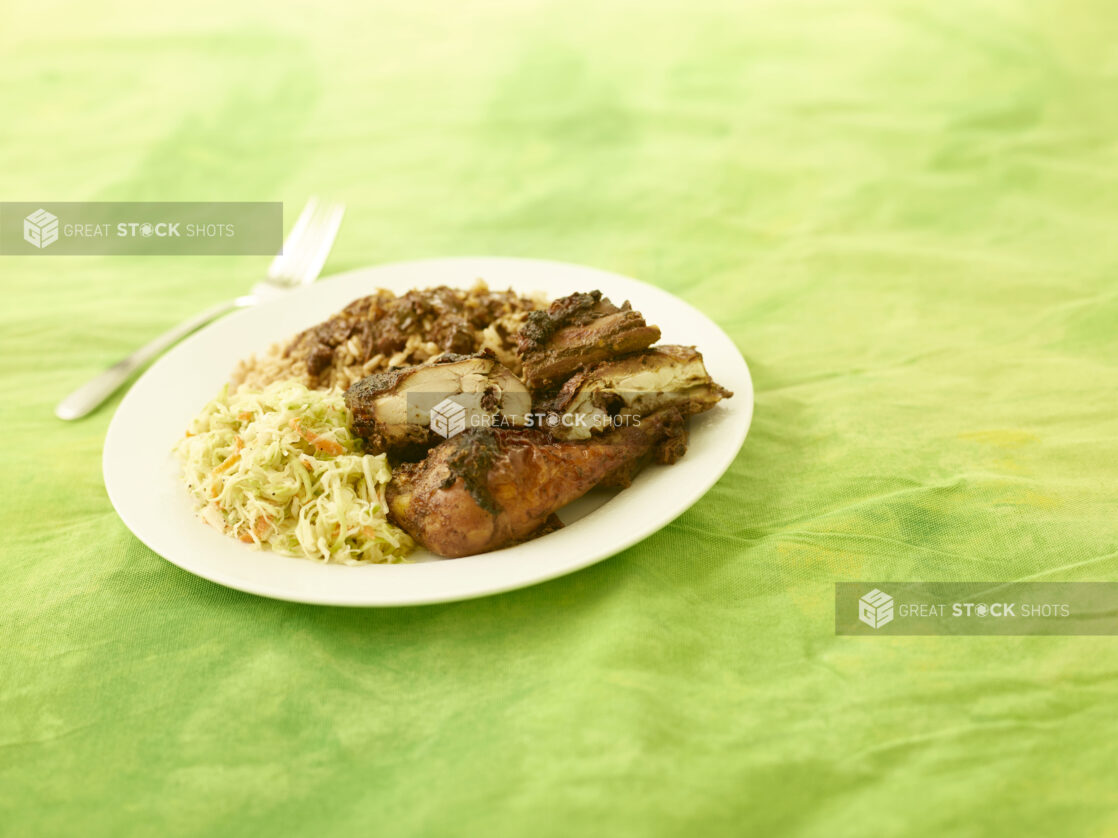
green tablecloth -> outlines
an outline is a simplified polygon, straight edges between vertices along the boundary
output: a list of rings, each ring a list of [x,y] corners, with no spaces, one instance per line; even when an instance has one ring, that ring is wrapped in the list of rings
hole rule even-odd
[[[659,534],[594,568],[527,590],[461,604],[383,611],[303,607],[229,591],[184,573],[141,546],[115,516],[101,483],[99,451],[112,408],[72,425],[51,418],[55,400],[103,366],[180,319],[247,286],[265,267],[261,257],[0,257],[4,460],[0,587],[0,833],[7,835],[676,835],[693,826],[713,835],[1118,835],[1114,638],[835,638],[832,587],[839,580],[1113,580],[1118,569],[1118,280],[1118,12],[1108,2],[867,2],[298,4],[158,4],[121,0],[102,9],[72,1],[7,8],[0,36],[4,200],[284,200],[290,215],[311,192],[346,200],[350,211],[327,272],[405,258],[471,254],[536,256],[596,265],[660,284],[711,315],[737,342],[756,375],[757,415],[741,456],[709,495]]]

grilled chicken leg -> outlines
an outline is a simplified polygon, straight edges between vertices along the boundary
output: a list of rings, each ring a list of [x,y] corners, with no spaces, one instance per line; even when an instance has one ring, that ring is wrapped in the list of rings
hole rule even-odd
[[[496,549],[524,540],[553,523],[552,513],[598,485],[625,485],[650,458],[673,463],[686,449],[686,434],[680,413],[673,408],[641,419],[640,424],[621,427],[591,441],[563,442],[538,429],[474,429],[457,435],[434,448],[423,461],[397,466],[386,491],[390,515],[395,522],[430,550],[446,557],[461,557]]]

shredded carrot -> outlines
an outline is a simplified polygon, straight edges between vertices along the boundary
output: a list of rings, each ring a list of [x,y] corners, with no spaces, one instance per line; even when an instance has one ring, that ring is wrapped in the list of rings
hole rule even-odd
[[[335,456],[339,456],[345,453],[345,449],[335,441],[316,434],[302,427],[298,418],[294,418],[289,422],[290,426],[298,432],[300,436],[316,448],[321,451]]]
[[[248,411],[244,411],[239,413],[237,418],[242,421],[250,421],[252,418],[252,413]]]
[[[250,531],[245,531],[238,536],[239,540],[245,543],[251,543],[257,539],[262,540],[272,525],[271,519],[266,516],[257,516]],[[255,540],[252,535],[255,535]]]
[[[212,474],[215,476],[225,471],[241,459],[240,451],[232,453],[228,458],[215,468]]]

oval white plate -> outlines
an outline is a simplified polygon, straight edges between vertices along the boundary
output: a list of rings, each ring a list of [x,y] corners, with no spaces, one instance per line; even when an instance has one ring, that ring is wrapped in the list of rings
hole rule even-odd
[[[104,480],[112,503],[128,528],[151,549],[190,573],[239,590],[291,601],[348,606],[393,606],[461,600],[519,588],[570,573],[619,552],[668,524],[703,496],[730,465],[744,441],[752,416],[753,392],[749,369],[733,342],[706,316],[667,292],[633,279],[583,266],[544,261],[500,258],[462,258],[400,263],[348,272],[230,316],[189,338],[156,362],[127,393],[110,424],[103,453]],[[494,289],[512,288],[521,292],[541,291],[551,298],[598,288],[618,305],[625,300],[663,330],[662,342],[699,346],[713,379],[734,392],[734,397],[692,420],[689,452],[676,465],[649,467],[623,492],[594,492],[559,512],[567,527],[526,544],[467,558],[444,560],[418,549],[411,564],[349,567],[321,564],[254,549],[221,534],[197,519],[171,450],[196,412],[218,392],[237,362],[332,315],[354,299],[384,287],[397,293],[439,285],[468,287],[481,277]]]

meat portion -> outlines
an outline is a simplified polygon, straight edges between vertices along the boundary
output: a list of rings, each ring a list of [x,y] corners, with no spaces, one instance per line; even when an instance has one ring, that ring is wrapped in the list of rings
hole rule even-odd
[[[420,362],[443,352],[462,354],[475,352],[487,346],[502,354],[507,353],[509,363],[517,364],[510,334],[518,330],[526,313],[538,307],[536,301],[509,291],[491,291],[480,281],[473,289],[467,290],[444,286],[410,291],[399,297],[384,289],[353,301],[337,314],[296,336],[283,352],[286,357],[305,361],[309,385],[315,387],[330,386],[349,369],[372,362],[383,368],[399,364]]]
[[[674,408],[645,418],[639,424],[622,427],[589,441],[557,441],[544,431],[533,429],[485,429],[465,431],[434,448],[422,462],[397,466],[385,491],[391,519],[434,553],[448,557],[467,556],[508,546],[556,527],[554,512],[598,485],[627,485],[635,473],[648,461],[674,462],[686,449],[686,434],[682,417]]]
[[[584,439],[613,427],[619,418],[644,416],[669,407],[677,408],[682,415],[689,416],[709,410],[722,399],[731,397],[732,393],[714,382],[707,373],[702,356],[694,347],[667,345],[651,348],[616,360],[603,363],[576,374],[567,381],[556,396],[541,406],[544,411],[556,415],[548,422],[554,436],[566,439]]]
[[[532,391],[539,392],[552,390],[580,369],[629,353],[647,348],[661,336],[658,327],[647,325],[642,315],[632,309],[627,301],[619,309],[596,290],[588,293],[577,293],[553,302],[547,310],[531,312],[527,315],[518,335],[517,350],[522,362],[524,380]]]
[[[366,377],[347,390],[344,401],[353,415],[352,430],[367,441],[367,452],[377,454],[387,452],[397,457],[416,458],[445,436],[458,415],[465,421],[474,421],[478,416],[499,417],[508,425],[522,426],[531,408],[531,398],[523,383],[509,370],[498,362],[491,351],[471,355],[444,355],[426,364],[383,372]],[[450,400],[440,411],[445,433],[437,434],[431,427],[431,411]]]

